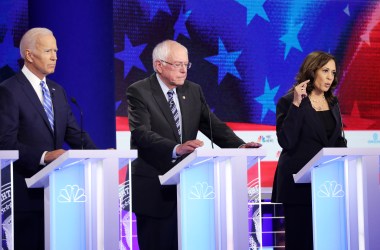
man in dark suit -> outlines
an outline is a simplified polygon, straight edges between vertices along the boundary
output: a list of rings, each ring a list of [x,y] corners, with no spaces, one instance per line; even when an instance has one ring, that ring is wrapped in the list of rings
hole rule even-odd
[[[44,206],[42,189],[27,189],[25,179],[35,174],[47,164],[51,162],[66,151],[62,149],[64,142],[73,148],[96,149],[95,145],[85,132],[82,143],[81,131],[73,115],[64,90],[60,85],[46,78],[46,76],[54,72],[57,60],[57,46],[55,38],[50,30],[43,28],[35,28],[26,32],[20,42],[20,53],[25,62],[21,72],[0,84],[0,150],[19,150],[19,160],[15,162],[13,171],[14,195],[13,207],[14,211],[14,250],[31,249],[39,250],[44,249],[44,215],[43,210]]]
[[[153,66],[156,73],[145,79],[132,84],[127,90],[129,123],[131,132],[131,149],[138,149],[138,158],[132,162],[132,191],[133,210],[137,217],[137,230],[140,249],[165,250],[178,249],[177,234],[177,195],[176,186],[161,186],[158,176],[164,174],[181,160],[185,156],[204,144],[196,138],[199,130],[207,136],[211,137],[210,127],[212,126],[212,139],[218,146],[231,148],[244,147],[260,147],[260,144],[252,142],[245,144],[232,130],[209,111],[200,86],[187,80],[187,71],[191,66],[188,57],[188,51],[183,45],[171,40],[166,40],[155,47],[153,51]]]

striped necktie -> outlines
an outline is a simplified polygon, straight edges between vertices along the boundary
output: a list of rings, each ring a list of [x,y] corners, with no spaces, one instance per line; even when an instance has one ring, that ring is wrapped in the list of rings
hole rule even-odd
[[[54,132],[54,115],[52,102],[50,93],[48,88],[44,81],[41,81],[40,85],[41,85],[43,96],[43,106],[46,113],[51,127]]]
[[[168,100],[169,106],[173,115],[175,121],[179,136],[181,137],[181,129],[180,124],[179,113],[176,107],[176,105],[173,98],[174,92],[174,90],[170,90],[167,92],[168,98]]]

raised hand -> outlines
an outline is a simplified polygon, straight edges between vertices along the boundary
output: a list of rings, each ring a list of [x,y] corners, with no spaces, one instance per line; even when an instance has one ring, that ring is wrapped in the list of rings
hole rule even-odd
[[[307,81],[302,82],[295,87],[294,90],[293,104],[299,107],[300,104],[303,98],[305,98],[307,95],[306,89],[308,81],[309,82],[311,81],[309,80],[305,80]]]

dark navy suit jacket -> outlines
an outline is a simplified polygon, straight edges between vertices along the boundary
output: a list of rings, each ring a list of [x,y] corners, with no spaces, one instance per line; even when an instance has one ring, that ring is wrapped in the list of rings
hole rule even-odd
[[[55,129],[54,134],[51,128],[48,119],[41,103],[35,91],[30,83],[22,72],[21,72],[0,84],[0,150],[19,150],[19,158],[14,165],[14,206],[15,212],[20,211],[39,211],[43,210],[43,189],[27,189],[25,181],[25,177],[31,177],[44,167],[39,162],[44,151],[50,151],[62,148],[65,141],[72,149],[81,149],[81,144],[80,129],[73,115],[64,90],[60,85],[48,79],[46,81],[51,94],[54,109]],[[87,134],[84,135],[84,148],[89,149],[96,149],[95,145]]]

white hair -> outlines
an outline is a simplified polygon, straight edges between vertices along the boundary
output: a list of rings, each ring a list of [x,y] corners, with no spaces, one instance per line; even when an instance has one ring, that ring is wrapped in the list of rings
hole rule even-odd
[[[168,56],[170,55],[171,49],[171,45],[175,44],[179,45],[185,49],[186,51],[186,53],[188,53],[187,48],[181,44],[173,40],[166,40],[162,42],[158,44],[157,44],[153,50],[152,54],[153,66],[154,71],[157,72],[156,70],[155,63],[158,60],[162,60],[166,61]]]
[[[23,59],[25,59],[25,51],[28,49],[32,51],[35,49],[36,42],[39,36],[49,35],[53,35],[53,32],[50,30],[46,28],[33,28],[29,30],[23,35],[23,36],[20,42],[20,54]]]

